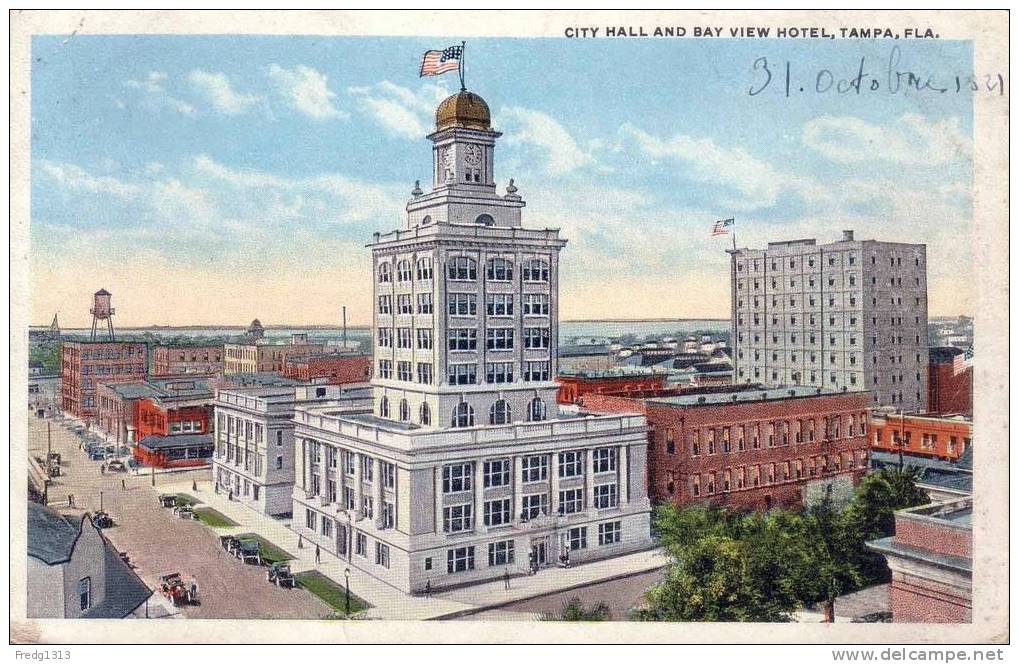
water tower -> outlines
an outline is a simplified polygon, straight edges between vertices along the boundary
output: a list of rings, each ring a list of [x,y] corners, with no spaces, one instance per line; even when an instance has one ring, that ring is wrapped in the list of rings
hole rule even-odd
[[[97,332],[100,322],[106,320],[109,336],[109,341],[115,341],[114,330],[112,320],[115,310],[111,305],[112,294],[104,289],[101,289],[94,294],[94,304],[90,311],[93,317],[91,336],[91,340],[95,341],[97,337]]]

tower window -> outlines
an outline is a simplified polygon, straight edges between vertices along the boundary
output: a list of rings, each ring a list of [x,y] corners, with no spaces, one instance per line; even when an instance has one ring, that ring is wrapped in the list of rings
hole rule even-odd
[[[475,223],[479,225],[492,226],[496,223],[495,222],[492,216],[487,214],[481,214],[475,219]]]

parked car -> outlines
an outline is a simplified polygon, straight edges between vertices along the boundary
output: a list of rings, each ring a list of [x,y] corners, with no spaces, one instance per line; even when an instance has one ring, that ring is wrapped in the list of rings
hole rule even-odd
[[[175,506],[173,509],[173,514],[178,517],[184,519],[191,519],[193,520],[197,518],[194,513],[193,508],[189,505],[183,505],[179,506]]]
[[[160,494],[158,498],[160,505],[165,508],[175,507],[176,501],[176,494]]]
[[[267,567],[266,578],[270,583],[274,583],[280,587],[294,588],[296,584],[296,580],[292,573],[289,563],[285,562],[276,562]]]
[[[107,465],[107,471],[114,472],[127,472],[127,467],[122,461],[118,460],[111,460]]]
[[[241,560],[246,563],[252,562],[258,565],[262,564],[258,542],[253,540],[241,540],[236,555]]]
[[[98,511],[92,514],[92,522],[95,527],[101,529],[113,527],[114,522],[111,516],[104,511]]]
[[[236,537],[232,535],[224,535],[220,537],[221,545],[228,554],[236,556],[236,552],[240,545],[240,540]]]
[[[106,455],[104,451],[100,449],[94,449],[88,453],[89,460],[94,461],[102,461],[106,459]]]

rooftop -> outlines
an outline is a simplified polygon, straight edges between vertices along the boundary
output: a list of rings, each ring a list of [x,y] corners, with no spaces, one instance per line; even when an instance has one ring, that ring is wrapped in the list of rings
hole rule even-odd
[[[27,543],[28,555],[51,565],[61,563],[69,560],[74,544],[80,531],[80,522],[76,526],[51,508],[29,501],[27,519]]]
[[[835,396],[845,394],[863,394],[863,392],[840,392],[821,388],[801,386],[780,388],[773,388],[761,390],[734,390],[722,392],[691,394],[658,398],[652,397],[646,400],[651,403],[679,406],[718,405],[725,404],[783,400],[793,398],[805,398],[821,396]]]
[[[138,445],[147,449],[155,451],[167,449],[186,447],[205,446],[213,446],[213,439],[212,434],[206,433],[202,434],[181,434],[168,436],[156,435],[151,435],[144,438],[138,442]]]

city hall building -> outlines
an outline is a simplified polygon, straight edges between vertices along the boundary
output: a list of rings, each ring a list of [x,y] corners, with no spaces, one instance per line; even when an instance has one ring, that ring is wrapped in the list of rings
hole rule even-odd
[[[524,202],[511,180],[502,196],[495,190],[494,161],[496,139],[485,100],[464,90],[439,104],[433,141],[433,187],[428,194],[415,185],[403,228],[373,237],[374,328],[373,413],[349,416],[328,406],[296,406],[294,415],[297,467],[293,500],[294,527],[313,542],[349,561],[350,565],[409,593],[448,587],[619,555],[651,546],[649,505],[645,486],[646,420],[638,413],[582,417],[559,412],[556,397],[559,253],[565,244],[557,229],[525,228],[520,221]]]

